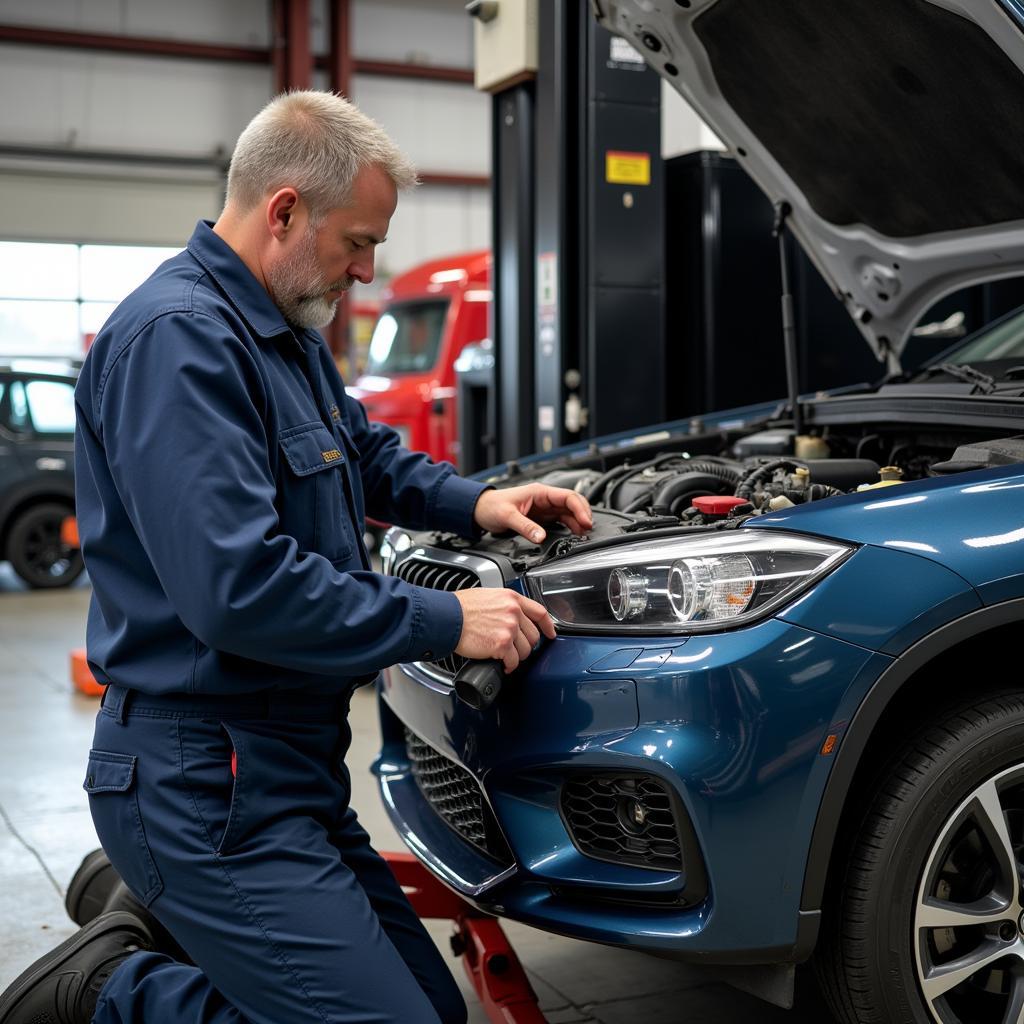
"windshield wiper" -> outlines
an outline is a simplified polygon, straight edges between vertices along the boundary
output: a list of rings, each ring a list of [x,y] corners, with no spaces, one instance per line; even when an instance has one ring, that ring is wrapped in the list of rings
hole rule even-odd
[[[990,394],[996,388],[996,379],[966,364],[944,363],[925,368],[924,372],[928,377],[941,373],[974,385],[971,393],[980,392],[984,394]]]

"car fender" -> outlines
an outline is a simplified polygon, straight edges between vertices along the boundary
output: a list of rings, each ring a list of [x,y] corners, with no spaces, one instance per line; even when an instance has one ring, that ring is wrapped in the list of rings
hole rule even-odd
[[[980,608],[936,629],[910,646],[883,671],[859,704],[844,734],[823,792],[809,848],[800,905],[802,914],[816,914],[822,905],[829,865],[842,814],[857,770],[870,740],[886,709],[902,688],[919,670],[946,651],[983,632],[1024,620],[1024,597]],[[812,946],[816,937],[805,930],[800,939]],[[802,953],[808,955],[811,948],[805,948]]]
[[[883,654],[898,656],[916,641],[944,625],[980,607],[982,603],[975,589],[960,576],[932,560],[902,551],[865,544],[822,581],[776,615],[783,621]]]

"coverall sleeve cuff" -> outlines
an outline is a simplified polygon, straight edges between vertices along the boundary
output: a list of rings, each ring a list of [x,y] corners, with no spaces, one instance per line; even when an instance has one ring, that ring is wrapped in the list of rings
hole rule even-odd
[[[481,534],[474,521],[474,512],[476,503],[481,493],[488,489],[492,489],[490,485],[466,479],[453,473],[445,477],[435,492],[430,517],[430,524],[432,528],[476,540]]]
[[[404,661],[434,661],[451,655],[461,638],[463,623],[462,606],[453,593],[422,588],[415,588],[416,618],[409,647]]]

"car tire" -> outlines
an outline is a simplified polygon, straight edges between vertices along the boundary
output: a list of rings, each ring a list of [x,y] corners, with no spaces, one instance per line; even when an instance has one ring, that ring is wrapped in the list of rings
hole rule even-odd
[[[1008,693],[949,706],[909,739],[881,771],[869,802],[846,846],[844,865],[834,874],[815,963],[819,984],[833,1014],[845,1024],[993,1024],[1024,1019],[1024,910],[1021,891],[1021,862],[1024,857],[1024,693]]]
[[[44,502],[32,506],[20,513],[12,525],[8,537],[6,556],[18,576],[32,589],[50,589],[69,585],[80,576],[85,566],[81,551],[63,544],[60,537],[62,521],[73,512],[68,506],[54,502]]]

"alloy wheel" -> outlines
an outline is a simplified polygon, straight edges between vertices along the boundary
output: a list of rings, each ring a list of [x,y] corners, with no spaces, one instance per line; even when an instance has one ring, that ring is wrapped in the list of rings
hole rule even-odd
[[[71,565],[71,551],[62,543],[60,535],[60,523],[54,519],[40,519],[33,524],[33,528],[27,532],[24,548],[25,560],[28,566],[42,576],[60,577],[66,574]]]
[[[975,788],[948,818],[931,847],[917,895],[913,928],[918,985],[935,1022],[950,1024],[1024,1024],[1024,909],[1021,880],[1024,869],[1024,764],[1004,770]]]
[[[71,511],[67,506],[53,502],[42,502],[23,511],[11,527],[8,537],[6,555],[18,576],[33,588],[49,589],[68,585],[80,576],[85,565],[80,549],[68,547],[61,539],[62,522]]]

